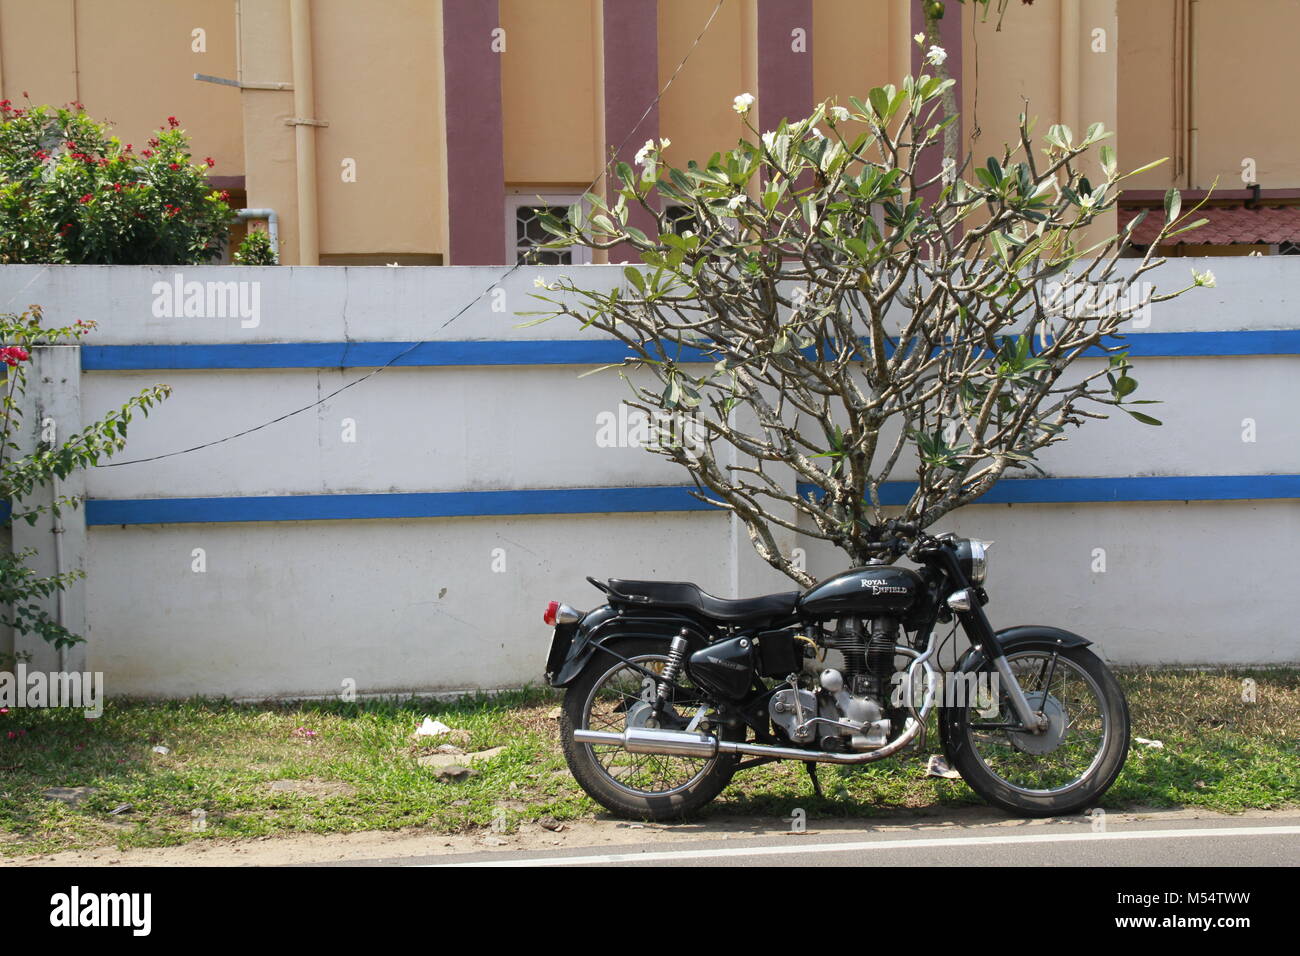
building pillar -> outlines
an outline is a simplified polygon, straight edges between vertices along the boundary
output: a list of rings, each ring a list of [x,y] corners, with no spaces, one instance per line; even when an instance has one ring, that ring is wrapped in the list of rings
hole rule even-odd
[[[943,64],[948,76],[956,81],[951,91],[951,102],[955,103],[958,118],[951,130],[955,151],[954,160],[959,170],[968,147],[963,135],[963,121],[960,115],[963,98],[962,87],[963,61],[962,24],[965,7],[960,3],[946,2],[945,14],[938,22],[938,45],[948,54]],[[939,175],[943,168],[945,149],[932,147],[923,154],[918,164],[917,173],[920,182],[926,182]],[[934,76],[934,69],[924,62],[931,44],[928,39],[925,44],[912,43],[911,72],[914,77],[926,72]],[[912,0],[912,34],[923,34],[927,33],[924,10],[925,0]],[[922,193],[926,202],[936,201],[942,187],[938,183]],[[947,112],[936,113],[935,122],[940,121],[948,116]]]
[[[612,173],[613,164],[624,161],[635,168],[634,157],[648,139],[659,139],[658,12],[658,0],[602,0],[600,12],[600,113],[601,135],[597,138],[601,146],[600,168],[612,171],[605,179],[605,197],[612,205],[622,185]],[[628,224],[652,236],[657,232],[653,216],[638,205],[629,206]],[[639,261],[634,250],[625,244],[608,250],[608,262]]]
[[[802,120],[811,114],[814,105],[812,36],[813,32],[813,12],[811,0],[759,0],[757,8],[757,107],[760,131],[774,130],[783,118],[792,121]]]
[[[507,55],[510,38],[501,35],[498,0],[442,0],[448,246],[448,265],[498,265],[504,262],[507,239],[504,233],[505,196],[500,56]]]

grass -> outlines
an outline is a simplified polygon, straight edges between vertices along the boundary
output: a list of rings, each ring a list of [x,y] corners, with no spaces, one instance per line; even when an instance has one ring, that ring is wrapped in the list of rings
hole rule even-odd
[[[545,817],[572,820],[604,812],[573,783],[559,750],[554,694],[538,689],[450,702],[400,701],[239,705],[215,699],[174,702],[110,701],[100,719],[90,720],[72,710],[12,711],[0,717],[0,854],[12,856],[100,846],[163,846],[195,840],[420,827],[451,834],[494,825],[508,829]],[[1105,808],[1198,807],[1226,812],[1300,805],[1300,670],[1210,671],[1133,670],[1120,673],[1131,706],[1135,736],[1163,741],[1163,749],[1134,744],[1125,770],[1102,804]],[[869,817],[892,811],[982,804],[963,782],[924,777],[923,761],[912,757],[856,768],[822,768],[826,800],[814,798],[802,765],[774,764],[743,772],[705,814],[714,817],[742,814],[779,819],[798,806],[818,817]],[[442,740],[411,735],[426,714],[468,733],[467,750],[506,748],[464,782],[445,782],[415,760]],[[73,806],[41,796],[51,787],[92,787],[95,791]],[[1257,703],[1242,703],[1244,677],[1257,680]],[[195,810],[205,812],[204,827],[196,829]],[[272,781],[300,781],[274,789]]]

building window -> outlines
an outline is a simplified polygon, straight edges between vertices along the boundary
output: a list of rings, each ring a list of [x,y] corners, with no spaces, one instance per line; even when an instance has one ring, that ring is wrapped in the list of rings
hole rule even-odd
[[[669,231],[680,236],[689,231],[698,233],[696,219],[690,206],[678,204],[673,204],[664,207],[664,219]]]
[[[567,221],[569,207],[581,200],[577,195],[522,193],[506,196],[507,261],[512,263],[544,265],[565,265],[590,263],[590,248],[576,246],[560,249],[539,248],[557,238],[542,226],[542,216],[547,213]]]

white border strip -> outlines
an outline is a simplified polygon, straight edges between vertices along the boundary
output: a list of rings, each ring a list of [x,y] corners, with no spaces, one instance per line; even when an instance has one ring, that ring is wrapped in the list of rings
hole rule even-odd
[[[689,850],[675,850],[560,857],[541,857],[442,864],[418,864],[436,867],[519,867],[661,862],[704,859],[718,860],[742,857],[774,857],[804,854],[972,846],[1040,844],[1064,842],[1115,841],[1146,839],[1187,839],[1237,836],[1300,835],[1300,826],[1258,826],[1155,830],[1074,833],[863,841],[843,843],[795,843],[781,847],[758,846]]]

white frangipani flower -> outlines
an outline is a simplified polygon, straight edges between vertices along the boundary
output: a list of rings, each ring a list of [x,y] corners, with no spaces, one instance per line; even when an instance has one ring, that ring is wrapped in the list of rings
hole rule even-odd
[[[850,118],[850,112],[847,108],[840,106],[833,106],[828,111],[828,120],[832,122],[847,122]]]
[[[544,278],[540,275],[535,277],[533,285],[537,288],[548,288],[548,284]]]
[[[824,139],[825,137],[818,127],[812,127],[809,132],[810,136],[815,139]]]
[[[728,200],[727,205],[729,209],[734,210],[738,209],[744,202],[746,198],[744,194],[739,194]]]
[[[926,61],[931,64],[937,66],[943,64],[947,57],[946,51],[941,47],[933,44],[925,56]]]
[[[739,114],[743,115],[749,112],[755,101],[755,97],[749,93],[742,93],[733,98],[733,109]]]
[[[1216,284],[1216,280],[1213,272],[1208,270],[1203,273],[1199,273],[1193,270],[1193,278],[1195,286],[1201,286],[1209,288],[1214,288]]]
[[[640,150],[635,155],[635,163],[639,165],[644,165],[649,162],[650,154],[655,150],[655,144],[653,139],[648,139]]]
[[[913,38],[914,42],[919,45],[923,45],[925,41],[925,37],[924,33],[916,33]]]

